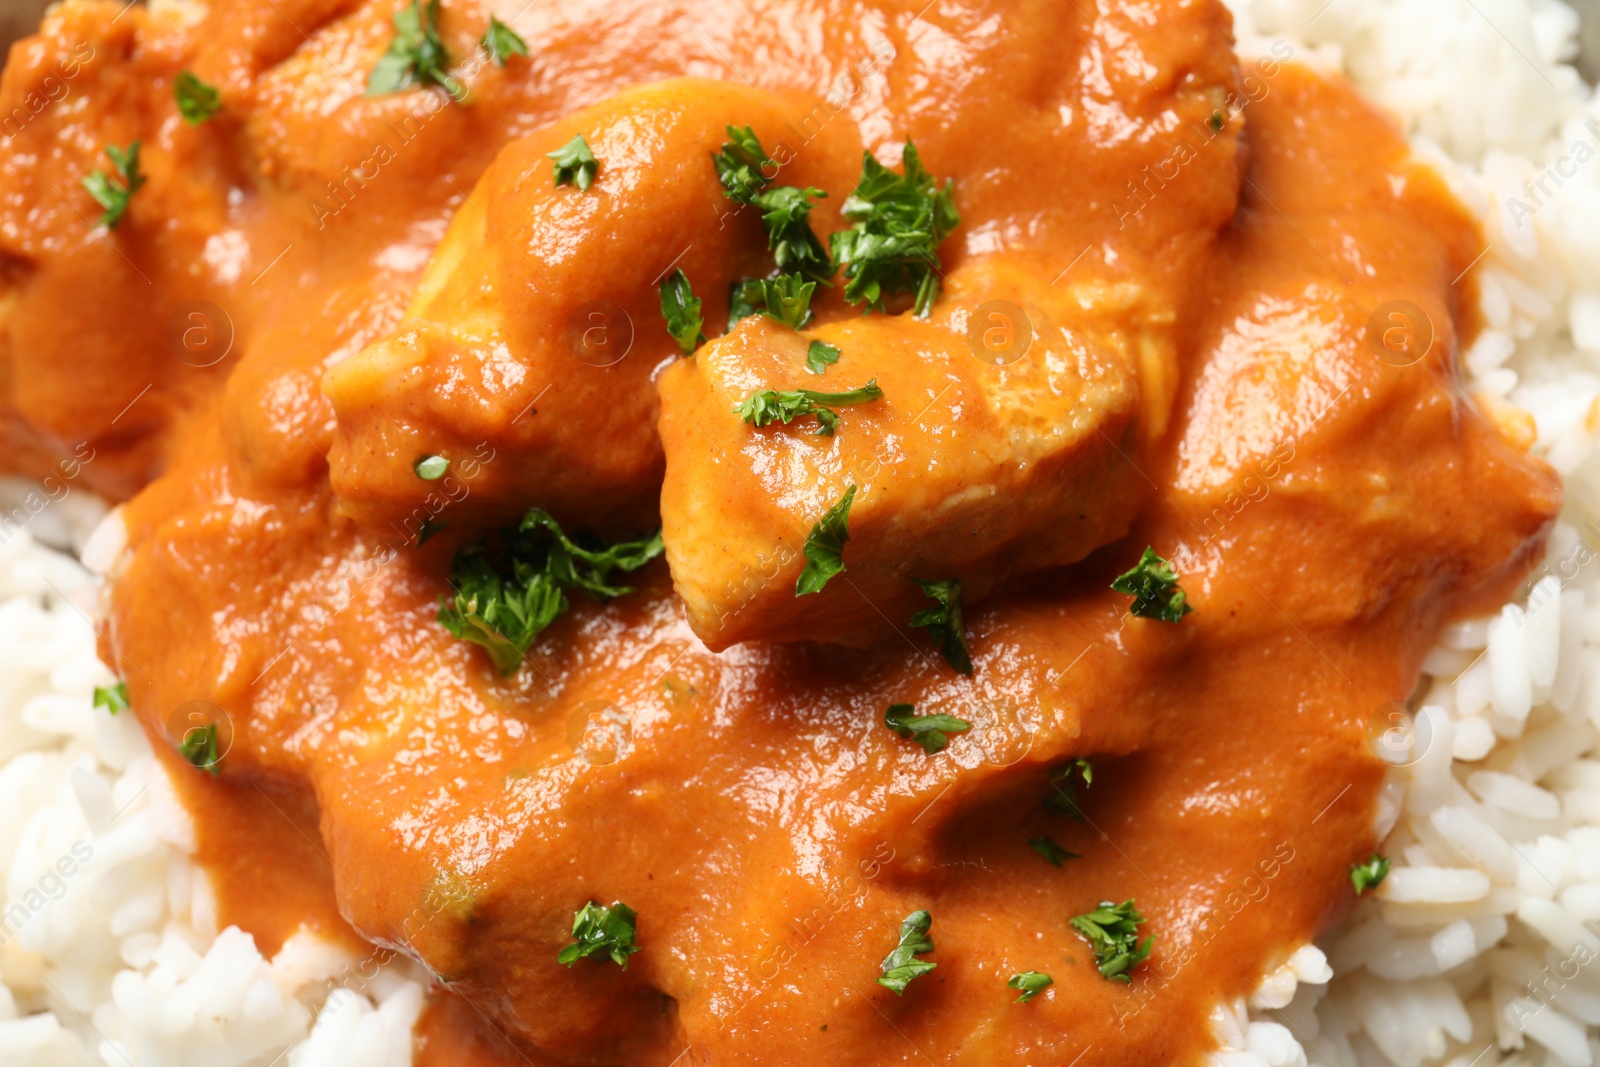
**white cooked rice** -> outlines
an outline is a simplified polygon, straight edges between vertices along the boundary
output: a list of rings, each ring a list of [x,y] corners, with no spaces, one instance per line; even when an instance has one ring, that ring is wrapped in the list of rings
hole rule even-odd
[[[1482,223],[1489,250],[1478,267],[1485,330],[1462,357],[1471,390],[1505,398],[1535,416],[1538,452],[1564,477],[1568,501],[1539,582],[1496,615],[1451,626],[1425,664],[1425,687],[1410,730],[1416,746],[1390,775],[1394,803],[1382,812],[1393,868],[1381,888],[1320,945],[1333,975],[1271,974],[1251,999],[1218,1009],[1215,1029],[1225,1049],[1212,1062],[1240,1067],[1291,1065],[1579,1067],[1600,1062],[1600,629],[1600,552],[1586,546],[1580,534],[1600,513],[1600,104],[1575,73],[1577,15],[1553,0],[1233,0],[1244,56],[1287,38],[1303,59],[1346,72],[1373,99],[1389,109]],[[1600,525],[1587,538],[1600,546]]]
[[[1463,358],[1474,389],[1508,399],[1535,416],[1539,452],[1566,480],[1567,510],[1552,539],[1545,578],[1497,615],[1451,626],[1424,665],[1429,682],[1413,720],[1414,761],[1393,771],[1379,809],[1391,874],[1337,932],[1291,953],[1250,995],[1215,1011],[1216,1067],[1489,1067],[1579,1067],[1600,1062],[1600,559],[1580,535],[1600,511],[1600,103],[1575,74],[1577,16],[1558,0],[1231,0],[1245,57],[1288,39],[1300,60],[1345,72],[1398,119],[1482,222],[1491,248],[1479,266],[1485,329]],[[190,859],[193,829],[132,719],[91,709],[92,687],[113,680],[96,656],[91,623],[100,592],[88,572],[24,532],[0,541],[0,799],[0,1065],[394,1067],[411,1064],[410,1034],[424,999],[416,971],[395,964],[358,989],[337,985],[351,961],[329,944],[298,934],[269,962],[236,927],[218,932],[207,880]],[[117,522],[85,535],[103,509],[79,493],[39,511],[28,529],[105,571],[121,551]],[[19,500],[27,489],[0,478],[0,496]]]
[[[92,708],[93,688],[115,680],[98,658],[90,615],[98,609],[99,586],[72,558],[37,544],[26,528],[0,540],[0,869],[6,873],[0,908],[0,1067],[239,1067],[283,1062],[290,1067],[410,1067],[412,1027],[422,1008],[424,989],[407,966],[391,966],[352,989],[339,985],[353,959],[323,940],[298,933],[269,961],[236,926],[218,932],[208,881],[189,857],[194,847],[192,825],[132,716]],[[43,527],[66,544],[86,545],[84,559],[113,560],[119,552],[117,520],[89,539],[79,518],[95,518],[104,508],[49,512],[61,525]]]

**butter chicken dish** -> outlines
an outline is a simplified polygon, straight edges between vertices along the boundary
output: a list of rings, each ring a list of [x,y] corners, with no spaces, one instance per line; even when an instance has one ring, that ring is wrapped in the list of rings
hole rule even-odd
[[[1460,355],[1480,333],[1481,224],[1381,109],[1284,39],[1241,59],[1220,0],[768,2],[256,0],[137,4],[67,0],[9,54],[0,105],[28,113],[0,147],[0,424],[9,471],[120,502],[85,553],[106,561],[97,714],[135,716],[188,817],[214,923],[269,961],[312,939],[335,956],[306,1007],[403,977],[426,988],[412,1044],[385,1062],[436,1064],[1191,1064],[1219,1054],[1218,1008],[1251,996],[1361,903],[1386,899],[1396,733],[1421,746],[1419,671],[1442,632],[1496,611],[1540,562],[1563,497],[1527,414],[1461,384]],[[184,1055],[102,1034],[131,1063],[256,1063],[231,1040]]]

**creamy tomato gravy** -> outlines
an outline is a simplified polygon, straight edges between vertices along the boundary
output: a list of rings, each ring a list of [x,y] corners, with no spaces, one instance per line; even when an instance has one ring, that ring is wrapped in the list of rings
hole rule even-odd
[[[1525,571],[1560,503],[1559,486],[1460,394],[1453,377],[1482,240],[1457,204],[1352,89],[1281,62],[1238,72],[1220,4],[1106,4],[1087,22],[1073,5],[777,5],[756,19],[739,4],[533,5],[517,23],[534,56],[474,72],[472,107],[446,106],[433,90],[363,100],[360,79],[387,44],[390,5],[223,0],[198,26],[107,4],[70,4],[10,60],[3,87],[8,103],[85,41],[96,49],[75,108],[35,119],[0,156],[0,227],[9,269],[4,354],[12,455],[33,472],[89,438],[97,488],[135,495],[105,650],[195,814],[222,911],[271,954],[298,925],[419,960],[440,979],[417,1045],[425,1063],[1189,1063],[1208,1047],[1206,1016],[1352,905],[1348,866],[1370,852],[1381,769],[1367,738],[1374,715],[1407,693],[1442,622],[1501,597]],[[864,146],[890,155],[909,133],[937,175],[955,177],[963,224],[942,250],[953,275],[992,260],[1049,282],[1072,271],[1139,284],[1171,310],[1173,383],[1130,467],[1139,506],[1128,535],[1072,567],[1015,578],[967,611],[974,675],[945,670],[920,634],[857,651],[810,643],[742,644],[715,655],[695,638],[661,562],[638,575],[639,592],[603,607],[579,597],[510,678],[434,622],[452,551],[498,515],[539,503],[506,469],[530,443],[502,425],[451,529],[420,548],[335,496],[340,476],[384,495],[383,467],[329,473],[340,429],[322,375],[394,329],[447,222],[505,144],[630,85],[688,73],[805,94]],[[151,182],[110,239],[87,226],[74,190],[104,143],[146,137]],[[1155,949],[1127,986],[1103,979],[1068,919],[1102,901],[1136,900]],[[1175,560],[1196,611],[1176,626],[1132,618],[1108,584],[1149,543]],[[640,914],[630,966],[555,960],[586,900],[624,900]],[[165,343],[171,310],[210,299],[233,319],[234,351],[208,369],[174,361]],[[1366,339],[1372,312],[1393,299],[1420,307],[1436,335],[1428,356],[1407,367],[1380,360]],[[896,997],[873,982],[904,916],[930,910],[937,968]],[[197,699],[215,705],[230,737],[215,780],[171,754],[178,709]],[[881,725],[894,701],[967,718],[976,728],[931,757]],[[187,67],[224,87],[224,118],[193,129],[172,118],[169,77]],[[1096,760],[1081,824],[1045,812],[1049,771],[1075,756]],[[613,378],[653,419],[652,353],[671,352],[657,321],[639,315],[640,358]],[[475,1],[446,4],[444,37],[466,56],[491,9]],[[582,723],[609,706],[626,726],[616,751],[583,748]],[[1050,990],[1020,1005],[1005,979],[1027,969],[1052,974]],[[1043,833],[1083,856],[1056,869],[1025,844]],[[408,422],[429,433],[471,413],[436,405]],[[639,241],[671,226],[637,204]],[[833,295],[819,305],[824,323],[855,315]],[[653,279],[669,263],[616,266]]]

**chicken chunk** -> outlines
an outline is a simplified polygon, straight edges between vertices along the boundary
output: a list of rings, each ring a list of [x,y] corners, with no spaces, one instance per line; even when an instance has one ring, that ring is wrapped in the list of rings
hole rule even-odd
[[[757,211],[728,200],[712,163],[730,124],[751,125],[781,168],[784,183],[847,191],[859,143],[842,122],[798,150],[782,146],[790,115],[803,113],[803,105],[776,94],[687,78],[633,89],[507,146],[460,209],[426,271],[405,320],[392,335],[329,371],[323,384],[339,419],[331,460],[333,485],[346,511],[367,525],[391,524],[411,535],[431,516],[426,500],[435,487],[413,470],[421,457],[436,456],[467,465],[454,515],[502,518],[535,505],[585,529],[653,526],[663,468],[653,374],[680,353],[661,316],[659,283],[670,271],[682,270],[701,299],[707,324],[725,317],[730,280],[768,270],[765,232]],[[548,156],[582,135],[598,164],[592,187],[556,183]],[[822,200],[814,218],[826,220],[830,202]]]
[[[946,296],[931,318],[869,316],[823,326],[806,336],[754,317],[662,376],[662,434],[668,456],[662,508],[667,558],[693,629],[713,650],[749,640],[814,640],[864,646],[902,629],[912,613],[931,604],[914,580],[960,580],[968,599],[980,597],[1009,575],[1072,562],[1125,533],[1146,481],[1133,469],[1144,440],[1165,424],[1175,379],[1172,311],[1139,286],[1083,283],[1053,295],[1028,281],[1026,270],[995,258],[950,273]],[[755,427],[737,412],[748,397],[765,389],[844,392],[872,381],[883,397],[839,408],[831,436],[812,416]],[[815,595],[798,591],[813,527],[852,490],[842,572]],[[821,340],[842,353],[819,377],[805,368],[809,339]]]

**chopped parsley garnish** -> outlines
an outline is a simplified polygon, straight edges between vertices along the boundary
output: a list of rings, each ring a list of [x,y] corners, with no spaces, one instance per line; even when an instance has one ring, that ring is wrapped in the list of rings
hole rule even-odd
[[[832,578],[846,569],[842,561],[842,549],[849,539],[848,522],[850,508],[858,487],[852,484],[840,499],[813,527],[803,547],[803,553],[807,561],[796,585],[796,597],[820,592]]]
[[[1219,132],[1223,129],[1225,122],[1223,115],[1220,111],[1214,111],[1207,121],[1208,127],[1214,132]]]
[[[911,980],[936,969],[937,963],[916,959],[917,955],[932,952],[935,946],[928,935],[931,924],[931,914],[925,910],[913,911],[902,923],[897,946],[881,963],[882,976],[877,979],[877,983],[891,990],[899,997]]]
[[[626,970],[628,957],[642,948],[635,943],[637,913],[620,901],[604,907],[591,900],[575,913],[572,929],[573,942],[560,950],[557,957],[558,962],[570,966],[580,959],[603,952],[614,962]]]
[[[1391,860],[1373,852],[1365,863],[1353,864],[1350,869],[1351,882],[1358,896],[1370,890],[1374,890],[1380,886],[1386,877],[1391,867]]]
[[[1049,780],[1053,790],[1046,798],[1045,805],[1050,812],[1084,822],[1085,817],[1079,806],[1074,776],[1080,779],[1084,788],[1092,786],[1093,764],[1091,759],[1077,758],[1070,763],[1053,771]]]
[[[113,685],[106,687],[95,687],[93,691],[93,702],[92,706],[96,708],[105,707],[112,716],[128,708],[129,704],[125,682],[119,681]]]
[[[455,594],[444,598],[437,619],[453,636],[484,646],[502,675],[514,672],[536,637],[568,608],[567,589],[581,589],[602,602],[634,591],[631,587],[610,584],[612,571],[632,572],[663,552],[660,532],[639,540],[587,547],[567,537],[555,520],[540,508],[531,509],[514,531],[507,531],[505,549],[492,558],[481,542],[457,551],[450,572]]]
[[[1115,579],[1110,586],[1111,590],[1135,597],[1128,611],[1136,617],[1152,618],[1171,623],[1178,623],[1183,616],[1193,610],[1186,602],[1186,593],[1178,587],[1178,576],[1169,562],[1157,554],[1152,547],[1147,547],[1135,567]]]
[[[807,368],[814,374],[825,374],[826,367],[838,361],[841,353],[838,348],[816,340],[812,340],[809,345],[807,352]]]
[[[917,716],[913,704],[892,704],[884,712],[884,724],[901,737],[913,740],[929,754],[938,753],[948,746],[948,734],[965,732],[971,729],[972,723],[953,716],[941,714]]]
[[[210,119],[221,107],[221,95],[217,88],[204,82],[190,71],[179,72],[174,81],[174,93],[179,114],[189,125],[198,125]]]
[[[394,93],[415,85],[439,85],[458,103],[467,97],[466,87],[449,72],[449,57],[444,42],[437,29],[440,1],[432,0],[424,7],[420,0],[412,0],[411,4],[396,11],[392,17],[395,33],[388,50],[371,71],[365,92],[368,97]]]
[[[1065,861],[1073,859],[1082,858],[1080,854],[1069,851],[1047,836],[1028,838],[1027,844],[1040,855],[1054,866],[1061,867]]]
[[[730,330],[743,319],[757,314],[765,308],[765,293],[762,279],[754,278],[748,278],[733,282],[730,288],[728,326]]]
[[[701,298],[694,296],[688,279],[681,269],[676,269],[661,282],[660,289],[661,310],[669,332],[674,337],[684,355],[691,355],[704,340]]]
[[[220,759],[217,736],[217,724],[213,722],[201,727],[190,728],[184,735],[178,747],[179,754],[192,765],[215,776],[219,773],[217,767]]]
[[[582,192],[589,189],[597,173],[598,164],[584,137],[580,133],[556,151],[545,154],[554,161],[554,183],[556,187],[574,183]]]
[[[913,293],[916,317],[926,317],[941,288],[938,247],[961,220],[954,201],[953,179],[940,187],[922,164],[916,148],[908,139],[903,153],[903,175],[888,170],[868,152],[864,153],[862,173],[856,192],[845,201],[841,213],[854,223],[850,229],[834,233],[831,238],[832,258],[844,264],[845,298],[853,304],[866,303],[868,310],[886,311],[884,296]]]
[[[1097,967],[1104,978],[1130,984],[1129,971],[1149,957],[1154,938],[1146,938],[1141,945],[1138,939],[1138,927],[1144,920],[1131,899],[1115,905],[1103,900],[1096,910],[1072,918],[1069,923],[1095,948]]]
[[[835,267],[826,249],[811,227],[809,220],[813,199],[826,198],[826,192],[814,187],[774,186],[753,196],[749,202],[763,211],[762,219],[768,233],[768,246],[780,271],[797,273],[815,280],[824,281],[834,273]]]
[[[938,606],[915,613],[908,622],[911,627],[927,627],[947,663],[962,674],[970,676],[973,672],[969,649],[966,643],[961,605],[962,584],[957,580],[929,581],[914,579],[925,594],[938,602]]]
[[[513,55],[525,57],[529,54],[526,42],[514,31],[492,14],[489,24],[480,42],[483,48],[498,66],[504,67],[508,59]]]
[[[711,156],[727,198],[748,204],[770,181],[765,172],[769,168],[777,169],[775,162],[768,157],[751,127],[745,126],[742,130],[730,124],[725,128],[730,140],[723,144],[721,152]]]
[[[833,436],[840,418],[832,407],[857,405],[881,399],[884,394],[873,378],[860,388],[846,392],[828,393],[811,390],[777,391],[768,389],[751,394],[735,409],[744,421],[760,429],[778,420],[786,425],[797,418],[808,415],[814,416],[820,424],[814,435]]]
[[[801,274],[784,274],[771,278],[747,278],[733,283],[730,288],[729,311],[729,330],[744,318],[759,314],[764,315],[793,329],[801,329],[811,321],[812,315],[809,305],[817,283],[805,279]]]
[[[738,128],[730,125],[726,128],[729,139],[712,159],[728,199],[759,207],[778,271],[796,273],[814,281],[825,281],[836,269],[827,251],[812,229],[809,220],[813,200],[827,197],[826,191],[813,187],[768,186],[778,166],[765,151],[751,127]]]
[[[82,179],[83,186],[104,210],[100,222],[110,230],[114,230],[122,220],[132,197],[147,181],[140,171],[139,161],[141,142],[135,139],[125,150],[114,145],[106,146],[105,151],[114,166],[116,178],[109,176],[99,169]]]
[[[1026,1003],[1045,989],[1053,984],[1053,979],[1047,974],[1033,971],[1019,973],[1012,976],[1007,984],[1010,988],[1021,991],[1021,994],[1014,1003]]]
[[[427,481],[437,480],[445,475],[449,468],[449,459],[439,454],[430,454],[417,460],[414,465],[414,473],[420,478]]]
[[[761,305],[757,312],[793,329],[799,330],[809,323],[812,317],[809,304],[817,283],[813,281],[806,281],[800,274],[782,274],[774,279],[761,279]]]

